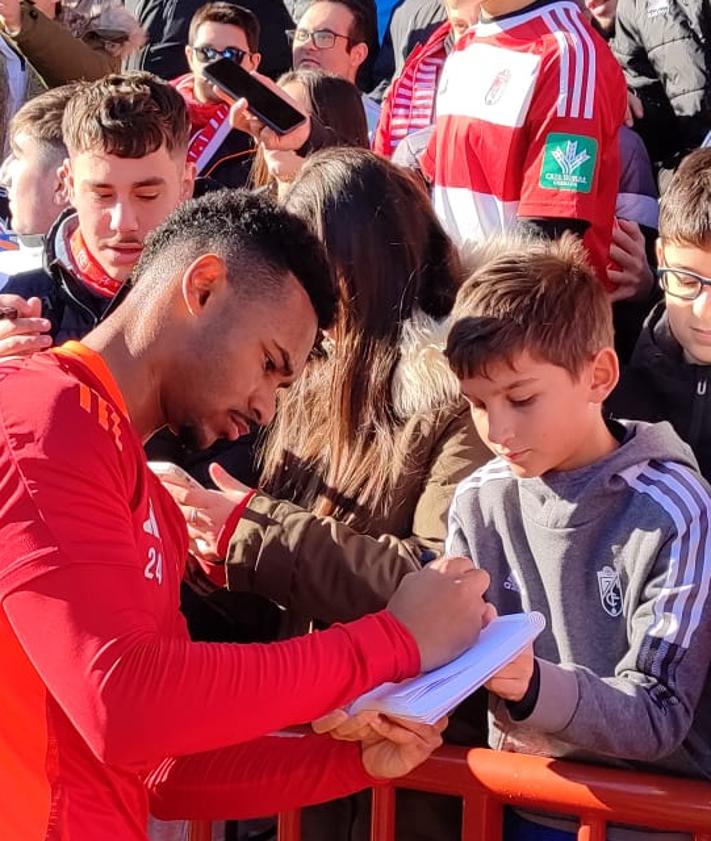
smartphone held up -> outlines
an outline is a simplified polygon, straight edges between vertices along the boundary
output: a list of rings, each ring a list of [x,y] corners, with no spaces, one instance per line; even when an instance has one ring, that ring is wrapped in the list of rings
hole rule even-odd
[[[248,111],[279,135],[286,134],[304,123],[307,117],[280,95],[239,65],[229,59],[221,59],[204,67],[203,72],[206,79],[226,94],[232,100],[246,99]]]

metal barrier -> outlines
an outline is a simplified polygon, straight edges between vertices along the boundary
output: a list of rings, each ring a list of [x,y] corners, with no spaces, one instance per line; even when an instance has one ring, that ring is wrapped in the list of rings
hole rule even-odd
[[[539,757],[477,749],[445,747],[399,783],[397,787],[459,796],[464,799],[462,841],[501,841],[503,806],[510,805],[579,817],[578,841],[605,841],[607,823],[621,823],[633,826],[692,833],[696,841],[711,841],[711,784],[692,780],[612,769]],[[395,786],[374,789],[371,841],[393,841],[395,824]],[[296,810],[280,815],[278,841],[301,841],[300,812]]]

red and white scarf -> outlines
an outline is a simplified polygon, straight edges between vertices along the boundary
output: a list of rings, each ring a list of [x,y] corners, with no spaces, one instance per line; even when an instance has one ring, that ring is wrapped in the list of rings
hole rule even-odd
[[[109,276],[89,251],[78,226],[69,237],[67,244],[67,249],[71,258],[75,272],[85,285],[94,293],[110,299],[118,293],[123,283]]]
[[[191,122],[192,134],[189,142],[187,159],[191,163],[195,163],[198,175],[203,171],[224,141],[231,130],[228,118],[229,112],[229,105],[223,102],[217,103],[203,103],[196,100],[194,94],[194,83],[193,74],[189,73],[176,79],[171,83],[183,97],[188,107]]]
[[[440,75],[447,55],[446,44],[451,32],[451,24],[447,21],[434,31],[426,42],[417,46],[407,59],[400,76],[394,79],[384,98],[381,116],[373,142],[373,150],[389,159],[399,142],[409,134],[434,124],[436,94]]]

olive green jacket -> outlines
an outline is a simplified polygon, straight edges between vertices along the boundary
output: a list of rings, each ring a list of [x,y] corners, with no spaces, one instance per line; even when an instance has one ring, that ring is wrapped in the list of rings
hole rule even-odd
[[[349,621],[384,607],[402,577],[442,553],[446,533],[448,508],[457,484],[491,457],[476,433],[466,403],[457,396],[457,384],[442,359],[433,365],[431,346],[426,361],[426,372],[408,356],[409,376],[402,378],[415,386],[410,395],[422,404],[403,427],[406,449],[411,456],[396,484],[393,501],[388,510],[370,510],[366,530],[355,530],[352,516],[340,520],[315,515],[299,505],[300,500],[287,501],[272,498],[260,491],[250,502],[233,535],[226,561],[228,586],[232,590],[255,593],[279,603],[291,616],[326,623]],[[304,622],[289,623],[291,633],[304,629]]]
[[[98,16],[90,20],[82,20],[79,14],[67,10],[65,19],[53,20],[44,15],[31,2],[21,2],[21,29],[14,37],[4,32],[4,36],[26,58],[48,89],[78,80],[94,80],[121,69],[122,60],[144,43],[145,35],[134,17],[122,7],[108,3]]]

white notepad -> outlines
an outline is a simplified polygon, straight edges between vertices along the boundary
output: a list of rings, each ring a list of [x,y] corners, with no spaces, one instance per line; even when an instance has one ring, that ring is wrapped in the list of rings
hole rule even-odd
[[[365,710],[375,710],[396,717],[432,724],[448,713],[524,650],[544,629],[546,622],[544,617],[539,611],[497,617],[481,633],[476,643],[456,659],[445,665],[417,677],[397,683],[386,683],[359,697],[350,705],[349,712],[356,713]]]

